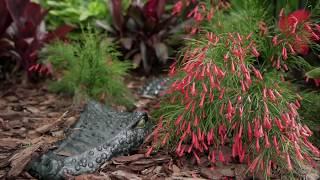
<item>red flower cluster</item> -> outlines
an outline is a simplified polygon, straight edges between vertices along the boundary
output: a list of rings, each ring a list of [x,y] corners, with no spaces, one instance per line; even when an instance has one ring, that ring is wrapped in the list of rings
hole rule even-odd
[[[210,9],[207,8],[206,4],[202,2],[198,2],[197,0],[179,0],[174,6],[172,12],[172,14],[177,15],[181,14],[182,10],[187,7],[188,7],[192,4],[196,4],[196,6],[188,13],[187,18],[193,18],[195,21],[196,25],[190,27],[190,30],[188,29],[192,35],[196,34],[197,31],[198,33],[198,28],[199,24],[205,20],[209,21],[213,18],[214,14],[214,11],[217,9],[223,8],[227,8],[230,6],[227,1],[226,3],[224,0],[219,0],[217,4],[213,6],[212,5]]]
[[[310,41],[320,41],[320,26],[311,22],[310,17],[310,12],[306,10],[298,10],[293,12],[287,16],[285,16],[282,9],[279,16],[280,17],[278,25],[281,32],[285,37],[278,41],[278,36],[273,37],[273,43],[275,46],[282,45],[282,54],[283,60],[286,60],[288,56],[287,53],[287,49],[289,49],[290,54],[294,54],[298,53],[304,55],[308,54],[309,50],[309,45]],[[280,67],[277,65],[278,69]]]
[[[208,159],[214,164],[218,158],[221,162],[227,162],[226,156],[220,148],[232,142],[232,157],[237,157],[242,162],[247,161],[251,172],[267,167],[267,171],[270,176],[272,166],[277,165],[276,158],[281,157],[288,162],[288,170],[292,170],[292,156],[297,156],[299,160],[311,161],[307,151],[301,151],[306,148],[319,157],[319,150],[306,139],[312,134],[308,127],[302,125],[297,121],[298,117],[297,109],[301,106],[299,102],[283,104],[283,98],[280,87],[276,84],[271,87],[266,87],[264,78],[258,69],[253,66],[246,60],[260,56],[254,41],[250,39],[251,35],[245,36],[235,33],[229,33],[227,37],[220,37],[208,32],[207,36],[208,40],[205,46],[201,45],[185,53],[182,60],[184,64],[181,69],[184,76],[173,83],[168,93],[171,98],[171,103],[182,105],[179,115],[174,119],[164,116],[154,134],[165,132],[158,144],[163,145],[167,144],[170,134],[175,134],[176,146],[176,152],[179,157],[191,152],[200,164],[199,154],[208,153]],[[215,57],[213,52],[222,48],[228,51],[221,57]],[[253,109],[247,105],[258,102],[263,104]],[[266,149],[271,151],[270,157],[263,156]],[[261,89],[261,93],[252,93],[254,89]],[[173,65],[170,73],[175,74],[176,70]],[[273,107],[279,107],[280,111],[275,111]],[[158,142],[157,136],[154,142]],[[222,58],[220,60],[214,58]]]

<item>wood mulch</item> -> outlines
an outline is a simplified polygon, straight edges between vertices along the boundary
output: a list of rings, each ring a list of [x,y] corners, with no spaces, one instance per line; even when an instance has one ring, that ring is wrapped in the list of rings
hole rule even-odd
[[[23,171],[24,168],[33,156],[41,152],[44,152],[52,148],[52,144],[64,138],[65,130],[75,123],[79,115],[80,108],[73,106],[71,98],[59,96],[48,92],[45,86],[41,85],[6,84],[5,84],[0,84],[0,178],[11,178],[15,179],[18,177],[22,179],[33,179],[28,173]]]

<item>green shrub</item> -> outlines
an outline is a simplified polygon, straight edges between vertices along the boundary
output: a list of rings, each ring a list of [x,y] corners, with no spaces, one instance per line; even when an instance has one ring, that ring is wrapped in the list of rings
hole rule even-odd
[[[48,46],[45,53],[48,59],[52,64],[55,70],[62,73],[62,78],[57,81],[52,83],[50,89],[56,92],[60,92],[75,95],[75,97],[89,97],[98,100],[102,100],[108,104],[114,104],[112,103],[130,105],[131,101],[128,90],[123,82],[123,79],[127,71],[131,67],[129,63],[120,62],[118,59],[119,54],[111,43],[107,41],[100,41],[99,37],[96,33],[90,32],[84,33],[84,31],[78,40],[70,43],[58,42]]]
[[[247,173],[262,174],[267,179],[274,175],[275,166],[280,171],[282,176],[287,176],[292,179],[304,173],[303,168],[306,164],[313,165],[312,157],[320,155],[320,151],[308,141],[312,134],[311,130],[301,121],[301,117],[297,112],[301,104],[301,98],[297,95],[289,81],[285,81],[283,77],[289,68],[298,62],[292,57],[302,57],[307,48],[302,49],[297,45],[299,41],[292,37],[301,37],[303,45],[308,46],[310,41],[305,35],[306,31],[303,27],[307,23],[314,23],[308,18],[302,19],[308,13],[304,10],[296,11],[289,14],[282,14],[277,24],[271,24],[269,10],[262,1],[247,0],[223,12],[216,11],[212,21],[205,26],[206,31],[200,28],[198,38],[190,42],[181,56],[181,66],[172,66],[170,74],[175,75],[175,80],[159,107],[152,116],[159,119],[157,128],[153,131],[154,139],[153,144],[147,152],[147,156],[153,148],[166,147],[175,150],[178,156],[193,154],[198,163],[202,163],[199,156],[207,156],[213,165],[218,160],[224,163],[229,161],[222,150],[224,146],[230,147],[232,151],[232,160],[242,163],[248,163]],[[286,22],[292,17],[297,15],[296,30],[288,35],[288,30],[294,29],[290,23],[287,27]]]

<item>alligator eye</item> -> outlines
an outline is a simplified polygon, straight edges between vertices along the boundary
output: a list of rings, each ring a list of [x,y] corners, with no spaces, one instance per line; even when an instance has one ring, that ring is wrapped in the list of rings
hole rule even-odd
[[[144,128],[145,126],[145,121],[146,121],[144,117],[142,117],[138,122],[136,126],[138,128]]]

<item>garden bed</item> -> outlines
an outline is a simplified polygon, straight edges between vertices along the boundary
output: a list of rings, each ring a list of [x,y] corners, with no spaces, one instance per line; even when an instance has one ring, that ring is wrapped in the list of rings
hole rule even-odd
[[[272,179],[319,178],[320,136],[320,90],[320,2],[300,0],[282,1],[230,0],[148,0],[142,1],[120,0],[89,0],[78,1],[62,0],[58,2],[51,0],[0,0],[0,178],[15,179],[33,179],[37,177],[59,179],[100,179]],[[164,77],[155,80],[163,72]]]

